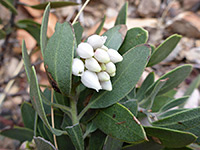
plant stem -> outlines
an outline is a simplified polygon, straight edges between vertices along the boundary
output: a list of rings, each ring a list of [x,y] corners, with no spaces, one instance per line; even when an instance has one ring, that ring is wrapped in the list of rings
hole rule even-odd
[[[90,104],[89,103],[86,107],[85,106],[83,110],[82,110],[78,116],[78,119],[79,121],[90,108]]]
[[[73,125],[78,123],[79,121],[77,115],[77,108],[76,103],[77,105],[76,100],[74,97],[70,97],[70,101],[71,111],[71,117]]]
[[[83,10],[89,2],[91,0],[87,0],[82,7],[76,16],[72,23],[73,26],[80,15]]]
[[[54,123],[54,113],[53,106],[51,106],[51,118],[52,124],[52,128],[55,128]],[[56,136],[57,135],[53,134],[54,142],[56,149],[58,149],[56,138]],[[53,93],[54,93],[52,88],[51,91],[51,103],[53,103]]]

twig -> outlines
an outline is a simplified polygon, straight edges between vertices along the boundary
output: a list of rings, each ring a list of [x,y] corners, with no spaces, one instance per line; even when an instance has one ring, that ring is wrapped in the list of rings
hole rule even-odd
[[[54,123],[54,113],[53,106],[51,106],[51,118],[52,124],[52,128],[55,128]],[[56,136],[57,135],[53,134],[54,142],[56,149],[58,149],[56,138]],[[53,93],[54,93],[52,88],[51,91],[51,103],[53,103]]]
[[[6,96],[6,93],[8,93],[12,86],[15,80],[13,79],[9,81],[5,88],[4,93],[1,94],[0,101],[0,108],[1,106],[1,105],[4,100]],[[14,73],[13,73],[15,77],[17,74],[18,74],[23,66],[23,61],[22,58],[18,65]]]
[[[89,2],[91,0],[87,0],[82,7],[76,16],[72,23],[72,25],[75,24],[75,23],[83,10]]]

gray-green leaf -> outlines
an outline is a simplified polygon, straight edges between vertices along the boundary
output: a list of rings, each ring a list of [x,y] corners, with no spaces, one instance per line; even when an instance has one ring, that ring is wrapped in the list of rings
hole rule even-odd
[[[124,2],[126,3],[122,6],[121,10],[120,10],[115,23],[115,26],[121,24],[126,24],[127,17],[128,3],[129,2]]]
[[[145,29],[138,27],[133,28],[128,30],[123,43],[122,44],[119,50],[120,54],[124,54],[126,52],[130,49],[138,45],[146,43],[148,39],[148,33]]]
[[[175,34],[169,37],[160,45],[155,49],[149,61],[148,66],[152,66],[159,63],[160,62],[166,58],[174,49],[180,40],[182,36]]]
[[[118,64],[117,67],[117,72],[115,77],[113,77],[112,81],[113,89],[111,92],[106,91],[102,91],[98,93],[95,93],[90,102],[88,105],[91,105],[91,108],[102,108],[107,107],[119,101],[129,93],[135,86],[141,76],[146,65],[150,54],[150,50],[148,46],[142,45],[144,46],[141,46],[135,47],[131,49],[126,53],[123,56],[123,61]]]
[[[147,140],[147,138],[143,128],[140,123],[132,113],[126,108],[122,105],[118,103],[117,103],[112,106],[101,110],[100,110],[98,115],[96,116],[94,120],[93,120],[96,126],[105,133],[113,137],[125,142],[132,143],[139,143],[143,141]]]
[[[47,75],[51,84],[55,90],[55,91],[60,92],[68,96],[71,91],[72,75],[72,63],[74,55],[75,39],[75,38],[72,27],[69,23],[66,22],[62,24],[58,23],[57,22],[56,29],[56,30],[52,37],[48,40],[47,46],[45,50],[44,57],[44,62]]]

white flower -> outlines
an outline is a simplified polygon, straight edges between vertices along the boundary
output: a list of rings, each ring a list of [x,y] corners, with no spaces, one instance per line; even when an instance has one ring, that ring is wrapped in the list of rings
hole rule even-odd
[[[83,74],[84,70],[84,65],[83,61],[78,58],[74,58],[76,59],[73,59],[72,67],[72,71],[73,75],[77,76],[81,76]]]
[[[110,74],[109,73],[110,77],[114,77],[116,74],[116,72],[111,73]]]
[[[113,90],[112,89],[112,84],[110,80],[106,81],[101,82],[101,85],[102,89],[109,91]]]
[[[104,45],[100,48],[106,51],[108,51],[108,48]]]
[[[107,37],[105,36],[100,36],[95,34],[91,36],[90,36],[87,41],[91,46],[95,49],[102,47],[106,41]]]
[[[101,63],[100,66],[101,66],[101,70],[104,71],[106,70],[106,65],[103,63]]]
[[[109,49],[107,53],[108,53],[109,56],[111,61],[114,63],[120,62],[124,59],[123,58],[117,51],[113,49]]]
[[[100,72],[101,71],[101,67],[97,61],[97,60],[93,58],[88,58],[90,59],[86,59],[85,62],[85,67],[89,70],[95,72]]]
[[[116,65],[115,67],[114,63],[110,62],[106,64],[106,72],[110,74],[114,73],[115,71],[116,73]]]
[[[110,60],[110,58],[107,52],[104,50],[100,48],[96,49],[96,50],[94,54],[94,56],[99,62],[104,63],[108,63]]]
[[[101,88],[102,90],[102,88],[99,81],[97,76],[96,73],[92,72],[88,70],[86,70],[81,77],[81,81],[86,87],[94,89],[98,92]]]
[[[110,80],[110,77],[108,73],[106,72],[99,72],[98,74],[97,72],[98,79],[101,81],[106,81]]]
[[[87,58],[92,58],[90,57],[94,56],[94,51],[91,45],[87,43],[80,43],[78,46],[77,50],[76,50],[78,55],[82,58],[86,59]]]

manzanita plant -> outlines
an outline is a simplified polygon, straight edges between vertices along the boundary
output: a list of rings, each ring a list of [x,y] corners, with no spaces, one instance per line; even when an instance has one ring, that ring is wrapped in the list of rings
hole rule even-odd
[[[175,89],[189,75],[192,69],[192,65],[183,65],[178,67],[164,75],[155,81],[153,72],[148,75],[139,88],[136,85],[146,67],[150,67],[160,62],[168,56],[176,46],[182,37],[176,34],[169,37],[160,45],[156,48],[146,43],[148,38],[148,32],[142,28],[132,28],[127,31],[126,25],[126,20],[128,3],[126,2],[119,13],[114,27],[110,29],[101,36],[99,35],[104,23],[105,17],[96,32],[81,43],[83,29],[78,21],[72,25],[68,22],[62,23],[57,23],[55,32],[49,40],[46,35],[50,8],[50,4],[46,7],[40,32],[40,47],[44,60],[44,64],[51,87],[41,91],[34,66],[31,66],[25,43],[23,41],[22,53],[28,81],[30,84],[30,91],[31,103],[24,102],[21,107],[22,116],[24,123],[24,127],[16,127],[1,131],[2,135],[10,137],[26,143],[26,147],[30,149],[35,147],[40,150],[61,150],[72,149],[82,150],[86,149],[91,150],[114,150],[125,149],[123,150],[150,149],[156,150],[173,148],[190,149],[189,145],[193,143],[200,144],[200,132],[199,128],[200,122],[200,108],[186,109],[183,107],[194,89],[200,84],[200,77],[196,78],[186,92],[184,96],[177,99],[173,98],[176,93]]]

